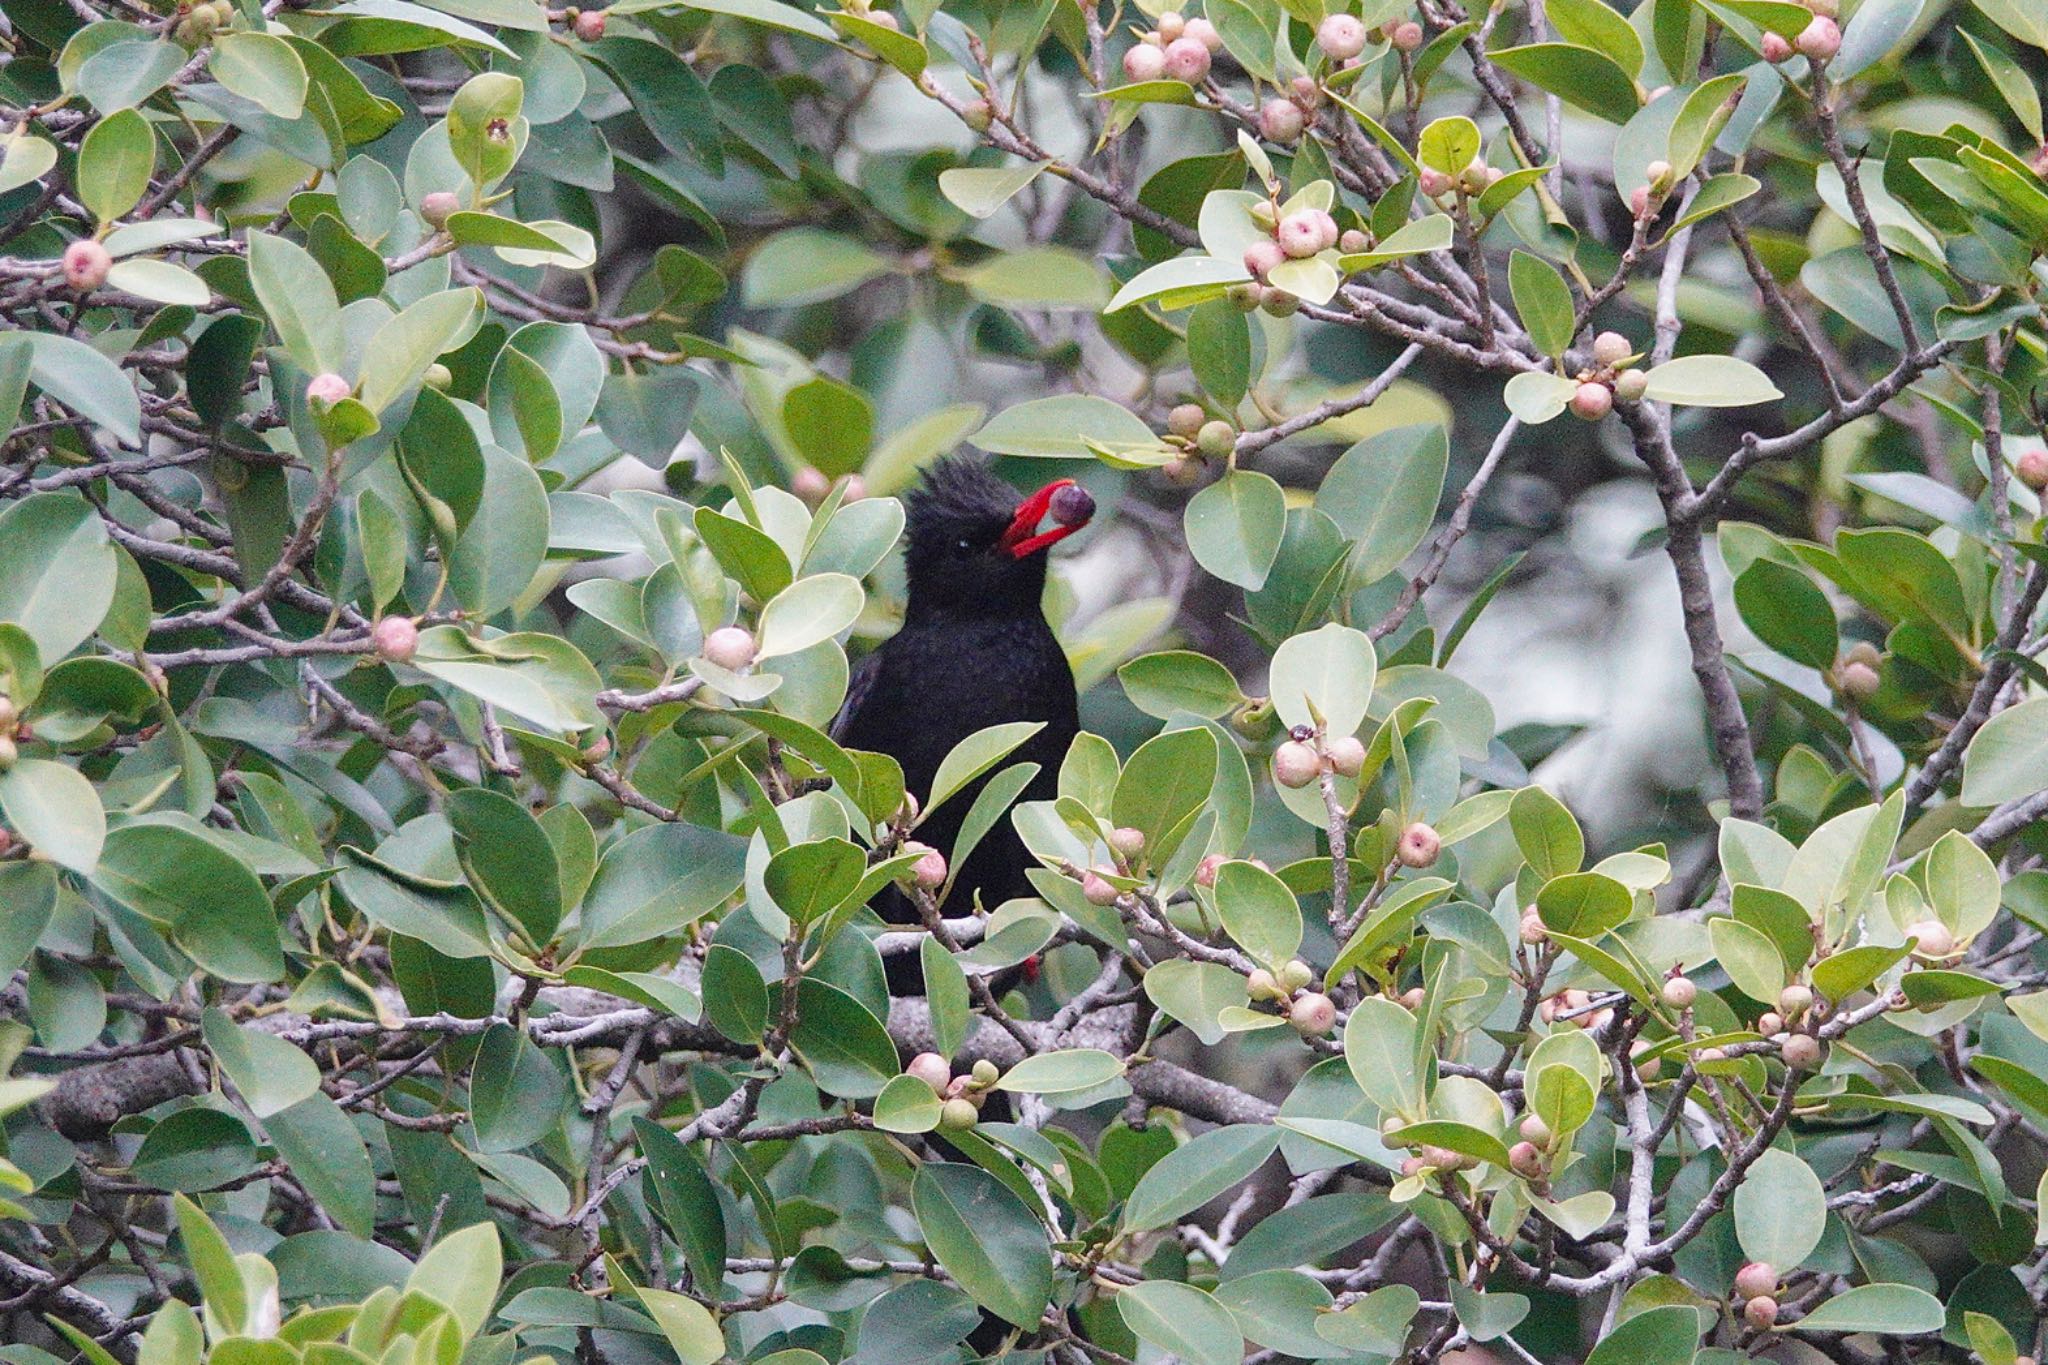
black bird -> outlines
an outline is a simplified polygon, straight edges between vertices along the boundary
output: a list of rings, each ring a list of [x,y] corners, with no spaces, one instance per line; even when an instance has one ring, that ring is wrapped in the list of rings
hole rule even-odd
[[[1024,720],[1045,724],[1005,761],[1041,765],[1018,800],[1044,800],[1057,795],[1057,770],[1079,728],[1077,691],[1071,668],[1041,609],[1050,547],[1087,524],[1094,502],[1070,479],[1055,480],[1025,498],[976,459],[954,455],[934,462],[906,497],[908,602],[903,627],[858,666],[831,734],[849,748],[885,753],[900,762],[907,790],[925,802],[941,761],[960,740],[991,725]],[[947,905],[955,914],[978,899],[990,910],[1008,899],[1034,894],[1026,874],[1033,862],[1007,817],[985,836],[958,872]],[[963,790],[917,827],[914,837],[948,855],[984,778]],[[1014,1334],[1009,1324],[985,1310],[966,1343],[976,1359],[990,1355]],[[922,970],[917,956],[898,954],[887,960],[888,989],[895,995],[923,994]],[[908,898],[890,887],[873,903],[886,922],[921,922]],[[1011,1119],[1005,1094],[989,1095],[983,1121]],[[990,982],[999,995],[1018,975],[1006,971]],[[1055,525],[1038,530],[1050,514]]]
[[[1079,728],[1076,685],[1064,652],[1044,616],[1041,603],[1050,547],[1086,524],[1094,503],[1070,478],[1054,481],[1025,498],[976,459],[954,455],[934,462],[906,498],[908,603],[903,628],[860,663],[832,733],[843,745],[896,757],[909,792],[926,801],[940,763],[957,742],[986,727],[1006,722],[1043,721],[1043,727],[1005,761],[1041,765],[1019,800],[1044,800],[1056,796],[1058,768]],[[984,838],[958,872],[947,904],[956,914],[978,896],[987,909],[1033,892],[1025,874],[1032,861],[1007,818]],[[950,800],[915,830],[915,838],[949,855],[979,782]],[[889,984],[895,994],[922,994],[921,972],[915,957],[892,958]],[[876,908],[891,924],[920,922],[909,900],[892,889],[876,900]],[[1050,513],[1057,524],[1039,531]]]

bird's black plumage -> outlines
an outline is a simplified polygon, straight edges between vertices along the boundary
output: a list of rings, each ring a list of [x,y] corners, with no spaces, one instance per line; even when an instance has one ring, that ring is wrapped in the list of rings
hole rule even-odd
[[[1045,725],[1008,760],[1041,765],[1020,800],[1050,799],[1056,793],[1057,769],[1080,725],[1072,670],[1041,609],[1049,545],[1072,527],[1033,535],[1051,486],[1028,498],[974,459],[956,456],[936,461],[908,496],[905,560],[910,593],[903,628],[862,661],[833,734],[848,747],[890,754],[901,764],[907,789],[924,801],[943,758],[959,741],[987,726],[1016,721],[1041,721]],[[978,898],[988,908],[1032,892],[1026,875],[1031,859],[1006,818],[982,840],[958,874],[946,908],[955,914]],[[918,827],[913,836],[950,856],[976,787],[952,798]],[[918,921],[908,900],[892,891],[877,899],[876,908],[892,923]],[[901,959],[909,980],[892,964],[892,990],[922,993],[915,958]]]

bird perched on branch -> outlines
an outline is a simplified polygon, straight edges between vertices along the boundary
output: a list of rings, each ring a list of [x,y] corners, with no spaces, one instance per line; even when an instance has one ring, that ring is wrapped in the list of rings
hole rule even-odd
[[[1023,498],[979,460],[955,455],[933,463],[906,499],[908,604],[902,629],[861,662],[832,735],[847,747],[889,754],[901,764],[907,790],[927,801],[941,761],[958,742],[981,729],[1006,722],[1040,722],[1044,726],[1005,760],[1040,765],[1019,800],[1051,799],[1056,793],[1057,769],[1080,726],[1074,675],[1041,607],[1050,548],[1085,525],[1094,511],[1093,499],[1071,479],[1056,480]],[[956,869],[947,906],[995,905],[1033,892],[1025,875],[1031,860],[1006,817]],[[979,783],[955,795],[916,827],[914,837],[949,856]],[[921,922],[910,900],[892,889],[875,902],[884,919],[895,924]],[[891,992],[921,994],[921,974],[914,957],[892,960]]]

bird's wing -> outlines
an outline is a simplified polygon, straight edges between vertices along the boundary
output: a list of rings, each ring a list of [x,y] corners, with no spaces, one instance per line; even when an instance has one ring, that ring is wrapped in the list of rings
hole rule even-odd
[[[835,741],[843,741],[853,719],[871,692],[881,667],[881,651],[877,649],[865,656],[852,672],[842,706],[828,728],[828,734]]]

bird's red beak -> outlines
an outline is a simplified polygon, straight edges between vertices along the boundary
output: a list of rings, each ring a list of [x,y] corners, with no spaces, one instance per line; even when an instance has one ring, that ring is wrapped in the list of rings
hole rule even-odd
[[[999,549],[1020,560],[1045,549],[1077,531],[1088,523],[1085,519],[1069,524],[1059,524],[1040,534],[1036,529],[1045,518],[1056,494],[1063,488],[1074,485],[1074,479],[1059,479],[1042,487],[1018,505],[1012,521],[997,543]]]

